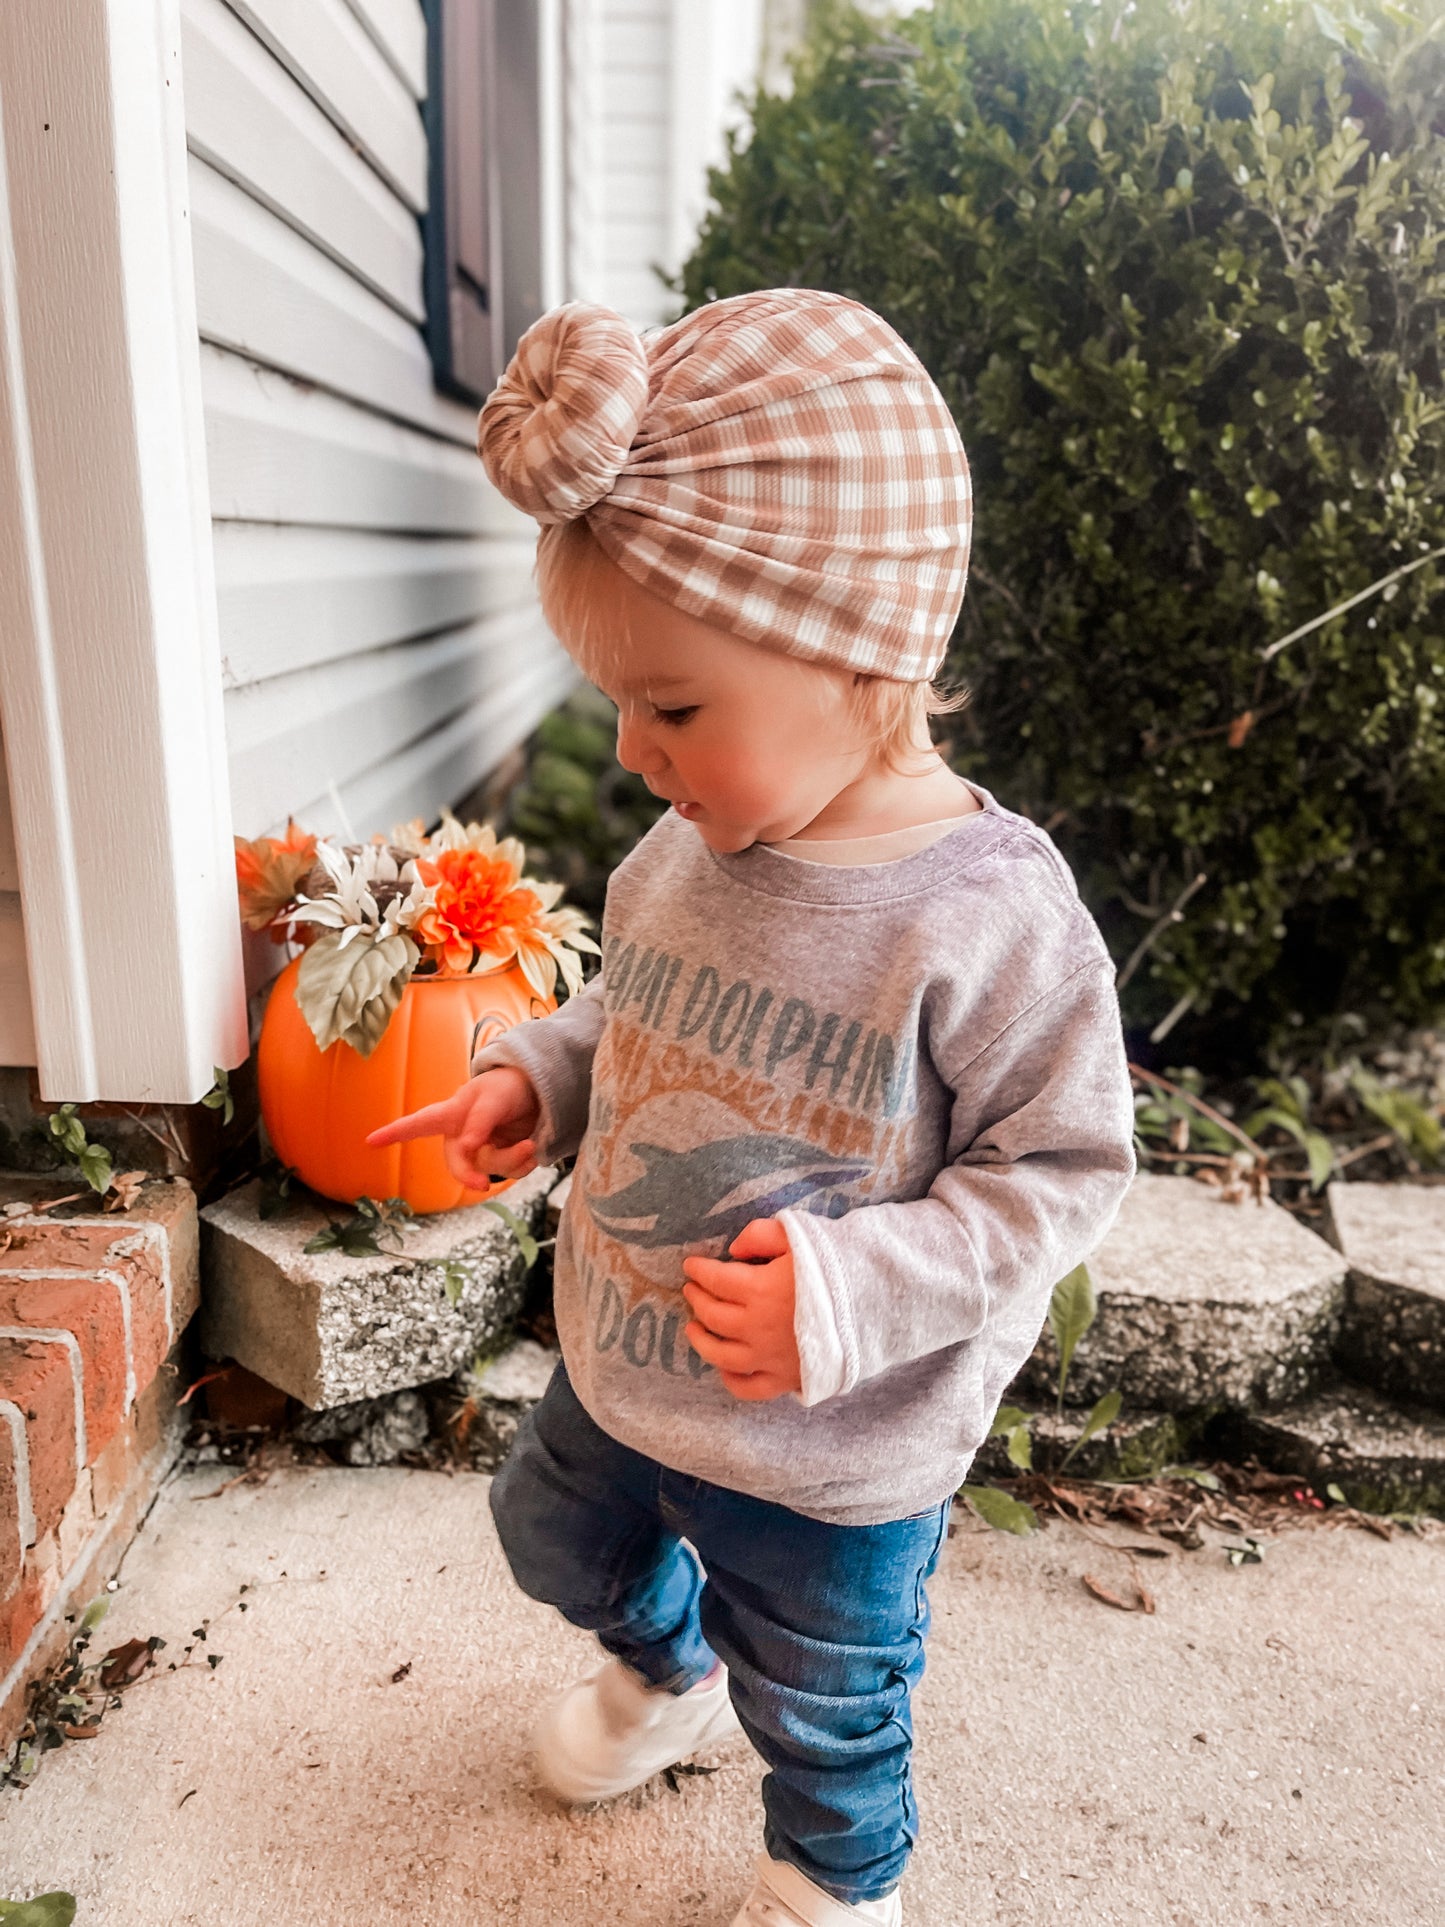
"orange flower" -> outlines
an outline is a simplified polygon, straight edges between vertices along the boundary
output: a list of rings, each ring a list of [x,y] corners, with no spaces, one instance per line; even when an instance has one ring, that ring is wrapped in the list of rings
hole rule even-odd
[[[502,855],[470,847],[441,850],[434,859],[417,857],[416,870],[423,884],[435,890],[434,902],[418,916],[414,930],[444,969],[456,973],[510,962],[520,947],[539,927],[544,905],[529,887],[519,882],[515,865]]]
[[[254,931],[269,928],[278,914],[292,903],[301,881],[316,861],[316,839],[288,819],[287,833],[282,839],[264,837],[251,841],[238,837],[234,838],[237,879],[243,922]],[[275,941],[284,941],[283,932],[272,930]]]

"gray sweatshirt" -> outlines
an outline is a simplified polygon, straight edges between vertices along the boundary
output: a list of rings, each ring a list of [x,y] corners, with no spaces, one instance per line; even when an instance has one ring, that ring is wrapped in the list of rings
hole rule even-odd
[[[958,1487],[1042,1325],[1053,1284],[1101,1242],[1133,1174],[1131,1097],[1110,959],[1063,860],[1043,832],[978,790],[984,809],[917,854],[883,864],[828,868],[761,847],[719,856],[675,813],[662,818],[612,876],[605,903],[602,974],[552,1016],[517,1027],[477,1055],[474,1071],[509,1063],[526,1073],[540,1097],[539,1155],[579,1159],[556,1247],[556,1315],[566,1367],[581,1403],[606,1433],[672,1469],[836,1523],[870,1525],[932,1508]],[[747,1222],[780,1217],[794,1255],[802,1394],[763,1403],[737,1401],[686,1342],[681,1260],[691,1252],[720,1257]]]

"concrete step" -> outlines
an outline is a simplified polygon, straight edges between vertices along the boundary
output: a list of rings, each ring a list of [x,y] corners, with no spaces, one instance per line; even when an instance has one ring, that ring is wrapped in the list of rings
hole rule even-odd
[[[1206,1438],[1214,1415],[1207,1407],[1184,1413],[1124,1409],[1112,1426],[1079,1445],[1067,1467],[1067,1476],[1093,1480],[1125,1480],[1150,1478],[1168,1467],[1194,1462],[1204,1455]],[[1023,1407],[1028,1412],[1032,1463],[1030,1470],[1061,1470],[1065,1456],[1075,1447],[1087,1415],[1084,1408],[1066,1408],[1061,1419],[1052,1408]],[[968,1478],[973,1481],[1018,1477],[1021,1468],[1009,1459],[1007,1437],[1002,1434],[988,1440],[978,1453]]]
[[[1110,1389],[1122,1390],[1126,1410],[1144,1408],[1179,1413],[1225,1404],[1247,1407],[1279,1405],[1306,1392],[1328,1368],[1343,1308],[1345,1263],[1333,1247],[1273,1201],[1228,1203],[1216,1191],[1186,1178],[1143,1174],[1132,1185],[1113,1230],[1088,1263],[1098,1297],[1098,1317],[1074,1357],[1066,1390],[1070,1403],[1091,1404]],[[1047,1329],[1014,1390],[1045,1401],[1057,1385],[1058,1352]]]
[[[1341,1382],[1272,1413],[1231,1413],[1217,1436],[1222,1454],[1239,1459],[1254,1455],[1269,1469],[1297,1474],[1322,1496],[1334,1484],[1350,1504],[1373,1513],[1428,1513],[1445,1517],[1445,1427],[1430,1409],[1418,1406],[1402,1408],[1375,1390]]]
[[[262,1218],[260,1185],[254,1181],[202,1210],[204,1295],[199,1336],[211,1357],[229,1357],[316,1410],[337,1407],[450,1376],[506,1336],[522,1303],[526,1276],[516,1238],[505,1222],[483,1204],[410,1221],[397,1249],[351,1257],[334,1250],[308,1254],[304,1246],[332,1220],[346,1217],[344,1206],[325,1207],[307,1192],[280,1216]],[[509,1188],[498,1202],[533,1228],[539,1223],[557,1172],[545,1166]]]
[[[1330,1186],[1328,1201],[1337,1238],[1349,1269],[1337,1354],[1347,1373],[1402,1397],[1421,1400],[1445,1411],[1445,1185],[1353,1183]]]

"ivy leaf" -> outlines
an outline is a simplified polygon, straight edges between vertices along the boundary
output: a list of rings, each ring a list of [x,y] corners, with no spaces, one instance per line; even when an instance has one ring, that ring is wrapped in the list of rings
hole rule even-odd
[[[78,1155],[77,1162],[82,1175],[92,1190],[102,1195],[110,1188],[113,1170],[111,1154],[102,1146],[86,1142]]]
[[[1023,1537],[1037,1529],[1039,1519],[1033,1508],[996,1487],[967,1484],[961,1490],[961,1494],[985,1522],[995,1529]]]
[[[1028,1422],[1023,1422],[1011,1428],[1007,1436],[1007,1455],[1011,1463],[1021,1470],[1032,1470],[1032,1442]]]
[[[312,943],[304,954],[296,982],[295,997],[318,1046],[323,1051],[342,1040],[363,1057],[369,1056],[380,1040],[419,959],[419,948],[408,935],[399,932],[380,940],[355,933],[355,925],[345,930],[328,931]]]
[[[204,1107],[222,1111],[222,1125],[229,1124],[233,1120],[235,1110],[234,1099],[229,1086],[229,1073],[218,1065],[215,1069],[215,1079],[212,1088],[199,1100]]]
[[[84,1127],[77,1115],[75,1103],[66,1103],[49,1118],[49,1131],[59,1142],[63,1150],[73,1159],[78,1158],[87,1145],[87,1139]]]
[[[482,1206],[496,1215],[507,1225],[515,1237],[525,1264],[529,1268],[534,1265],[539,1254],[539,1246],[526,1224],[504,1204],[494,1200],[484,1200]]]
[[[290,1190],[291,1184],[296,1175],[294,1168],[278,1164],[267,1168],[263,1175],[258,1202],[258,1216],[264,1222],[278,1216],[291,1202]]]
[[[101,1622],[108,1612],[110,1601],[108,1594],[101,1594],[89,1604],[83,1616],[81,1624],[81,1631],[87,1633],[94,1630]]]
[[[461,1260],[447,1260],[442,1267],[442,1279],[448,1301],[454,1306],[459,1303],[470,1277],[469,1267]]]
[[[1094,1289],[1087,1266],[1081,1263],[1055,1285],[1050,1303],[1048,1321],[1060,1354],[1058,1397],[1061,1406],[1070,1365],[1078,1344],[1095,1320],[1097,1307]]]
[[[376,1226],[355,1218],[349,1220],[332,1222],[316,1233],[302,1248],[306,1254],[319,1254],[334,1250],[351,1257],[381,1255]]]

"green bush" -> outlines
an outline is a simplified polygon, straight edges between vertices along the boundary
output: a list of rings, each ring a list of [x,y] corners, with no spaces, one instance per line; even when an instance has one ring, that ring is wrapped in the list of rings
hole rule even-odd
[[[1439,337],[1445,282],[1445,15],[1438,0],[1351,7],[1264,0],[940,0],[935,12],[888,21],[828,6],[786,98],[762,95],[712,187],[714,205],[678,285],[687,305],[780,283],[824,287],[859,297],[893,321],[936,376],[963,429],[976,484],[975,563],[951,665],[975,696],[954,743],[959,764],[1056,832],[1122,964],[1156,931],[1126,991],[1130,1022],[1151,1026],[1184,999],[1210,1018],[1216,1047],[1383,1005],[1418,1016],[1445,1002],[1445,659],[1440,568],[1433,559],[1270,656],[1268,645],[1445,544],[1445,422]]]
[[[544,720],[529,745],[527,774],[506,805],[505,831],[523,840],[534,873],[565,883],[569,901],[600,921],[608,875],[667,807],[649,792],[641,779],[623,770],[615,759],[616,711],[599,693],[584,687]]]

